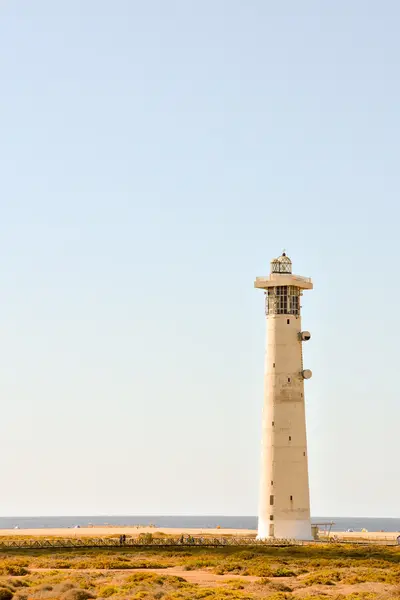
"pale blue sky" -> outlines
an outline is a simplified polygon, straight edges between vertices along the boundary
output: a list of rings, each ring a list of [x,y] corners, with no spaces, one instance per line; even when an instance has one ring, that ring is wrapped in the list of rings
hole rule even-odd
[[[1,167],[0,280],[1,514],[257,514],[265,325],[262,293],[253,289],[254,276],[268,274],[269,260],[285,247],[293,260],[295,273],[314,278],[315,290],[304,296],[303,326],[314,335],[305,350],[305,366],[315,374],[306,387],[312,510],[313,515],[399,516],[400,409],[398,392],[399,316],[399,105],[400,8],[397,1],[141,0],[2,0],[0,7],[0,163]]]

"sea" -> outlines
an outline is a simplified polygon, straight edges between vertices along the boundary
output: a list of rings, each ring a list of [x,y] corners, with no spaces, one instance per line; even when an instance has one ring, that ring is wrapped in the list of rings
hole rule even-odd
[[[152,526],[156,528],[210,528],[257,529],[257,516],[251,516],[64,516],[16,517],[0,517],[0,529],[14,529],[68,528],[94,526]],[[400,518],[346,517],[332,517],[312,517],[311,522],[315,524],[324,524],[333,523],[331,531],[345,531],[349,529],[356,531],[366,530],[375,531],[400,532]]]

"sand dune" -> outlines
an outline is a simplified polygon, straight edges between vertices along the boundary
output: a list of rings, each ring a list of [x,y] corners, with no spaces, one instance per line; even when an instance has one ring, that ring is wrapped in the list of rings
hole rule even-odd
[[[39,537],[103,537],[124,534],[130,536],[137,536],[143,533],[157,533],[162,532],[168,535],[174,535],[178,536],[184,534],[196,536],[199,535],[216,536],[216,537],[228,535],[235,536],[253,537],[257,534],[255,530],[237,529],[217,529],[173,528],[137,527],[124,526],[115,527],[99,527],[63,528],[27,529],[0,529],[0,537],[18,536]]]

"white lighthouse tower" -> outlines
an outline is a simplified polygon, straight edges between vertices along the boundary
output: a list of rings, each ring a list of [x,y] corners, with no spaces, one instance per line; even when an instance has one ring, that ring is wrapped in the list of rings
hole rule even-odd
[[[280,257],[271,261],[271,272],[269,277],[257,277],[253,287],[265,290],[265,305],[267,332],[264,384],[264,402],[262,424],[262,443],[258,538],[287,538],[303,540],[311,539],[310,509],[305,411],[304,380],[311,378],[311,371],[303,368],[302,344],[311,337],[309,332],[301,330],[300,299],[304,290],[313,289],[311,279],[293,275],[291,259],[284,253]]]

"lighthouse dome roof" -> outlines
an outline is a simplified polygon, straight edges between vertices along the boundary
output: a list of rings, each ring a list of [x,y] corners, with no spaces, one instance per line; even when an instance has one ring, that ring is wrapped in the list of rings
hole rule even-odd
[[[292,274],[292,262],[284,251],[281,256],[272,260],[271,263],[271,273],[281,273]]]

